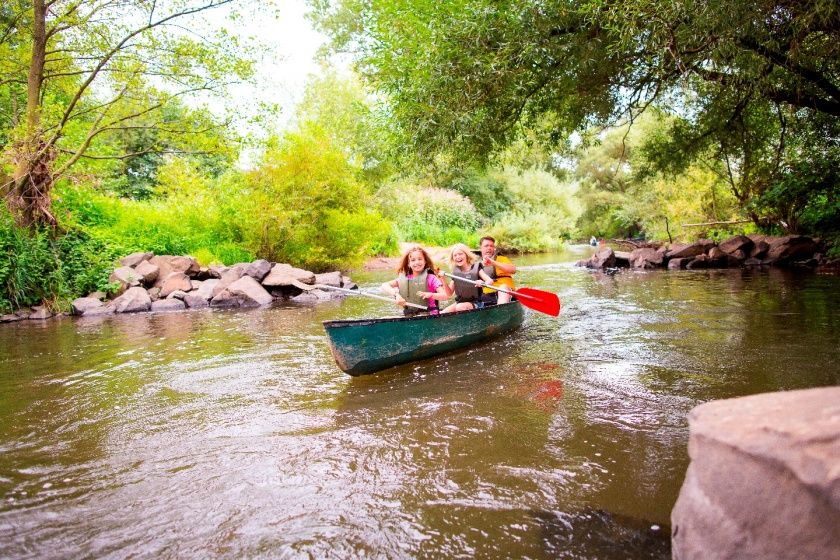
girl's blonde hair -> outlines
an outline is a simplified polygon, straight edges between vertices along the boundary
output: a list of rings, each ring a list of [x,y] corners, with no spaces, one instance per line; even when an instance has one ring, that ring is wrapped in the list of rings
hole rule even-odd
[[[468,263],[470,267],[477,261],[477,257],[470,248],[466,245],[462,243],[458,243],[451,248],[449,256],[450,268],[453,269],[457,266],[454,260],[454,254],[459,251],[462,251],[465,255]]]
[[[415,245],[408,248],[408,249],[402,256],[395,272],[407,275],[413,273],[409,266],[409,258],[410,254],[416,251],[420,251],[422,253],[425,260],[425,268],[434,270],[434,264],[431,258],[425,249],[418,245]]]

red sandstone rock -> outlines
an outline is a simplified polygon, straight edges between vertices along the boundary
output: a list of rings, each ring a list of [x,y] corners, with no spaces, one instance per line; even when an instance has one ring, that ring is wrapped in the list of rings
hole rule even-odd
[[[710,402],[694,408],[689,415],[689,453],[691,460],[679,497],[671,515],[673,559],[680,560],[719,558],[757,559],[840,559],[840,388],[826,388],[774,393]]]

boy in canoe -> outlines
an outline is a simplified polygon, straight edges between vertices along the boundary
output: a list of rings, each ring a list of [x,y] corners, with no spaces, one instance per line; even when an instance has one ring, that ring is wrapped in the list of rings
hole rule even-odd
[[[516,290],[512,275],[516,273],[516,267],[509,258],[496,254],[496,240],[490,236],[483,236],[480,241],[480,247],[482,258],[483,270],[493,281],[492,285],[504,288],[511,291]],[[511,299],[510,294],[500,292],[484,287],[481,299],[485,305],[494,305],[498,303],[508,303]]]
[[[434,315],[439,313],[437,301],[450,299],[452,293],[445,287],[444,283],[435,273],[432,259],[422,247],[416,245],[409,248],[402,256],[397,270],[399,277],[393,280],[382,284],[381,291],[394,297],[397,305],[403,308],[404,315],[408,316],[424,312],[422,310],[405,304],[410,303],[424,306],[429,313]]]

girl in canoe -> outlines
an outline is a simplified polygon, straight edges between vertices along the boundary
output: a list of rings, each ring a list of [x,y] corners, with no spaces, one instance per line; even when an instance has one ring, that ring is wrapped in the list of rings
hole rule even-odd
[[[406,302],[425,306],[430,314],[439,314],[437,300],[448,300],[451,296],[451,292],[448,287],[435,273],[432,259],[422,247],[416,245],[411,247],[403,254],[397,271],[399,275],[396,279],[382,284],[381,291],[394,297],[397,305],[403,308],[403,313],[407,316],[424,312],[414,307],[406,306]]]
[[[466,280],[455,280],[451,288],[444,279],[444,284],[450,295],[454,289],[456,302],[443,309],[441,313],[446,313],[473,309],[483,305],[480,301],[482,292],[480,288],[484,282],[492,285],[493,279],[482,270],[482,264],[474,253],[463,242],[452,246],[449,259],[452,275]]]

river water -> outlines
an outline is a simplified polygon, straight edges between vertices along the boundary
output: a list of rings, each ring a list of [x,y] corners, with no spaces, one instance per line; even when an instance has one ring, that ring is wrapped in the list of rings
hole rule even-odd
[[[788,271],[623,271],[613,276],[573,267],[573,261],[588,256],[589,248],[573,247],[564,253],[517,258],[519,284],[558,292],[564,308],[558,319],[529,311],[524,326],[515,333],[468,350],[354,379],[334,367],[320,321],[391,314],[388,303],[354,297],[313,307],[288,305],[265,309],[61,319],[0,325],[0,558],[666,558],[670,556],[669,517],[687,466],[687,412],[704,401],[764,392],[840,384],[840,278]],[[390,277],[386,272],[355,275],[364,289]]]

